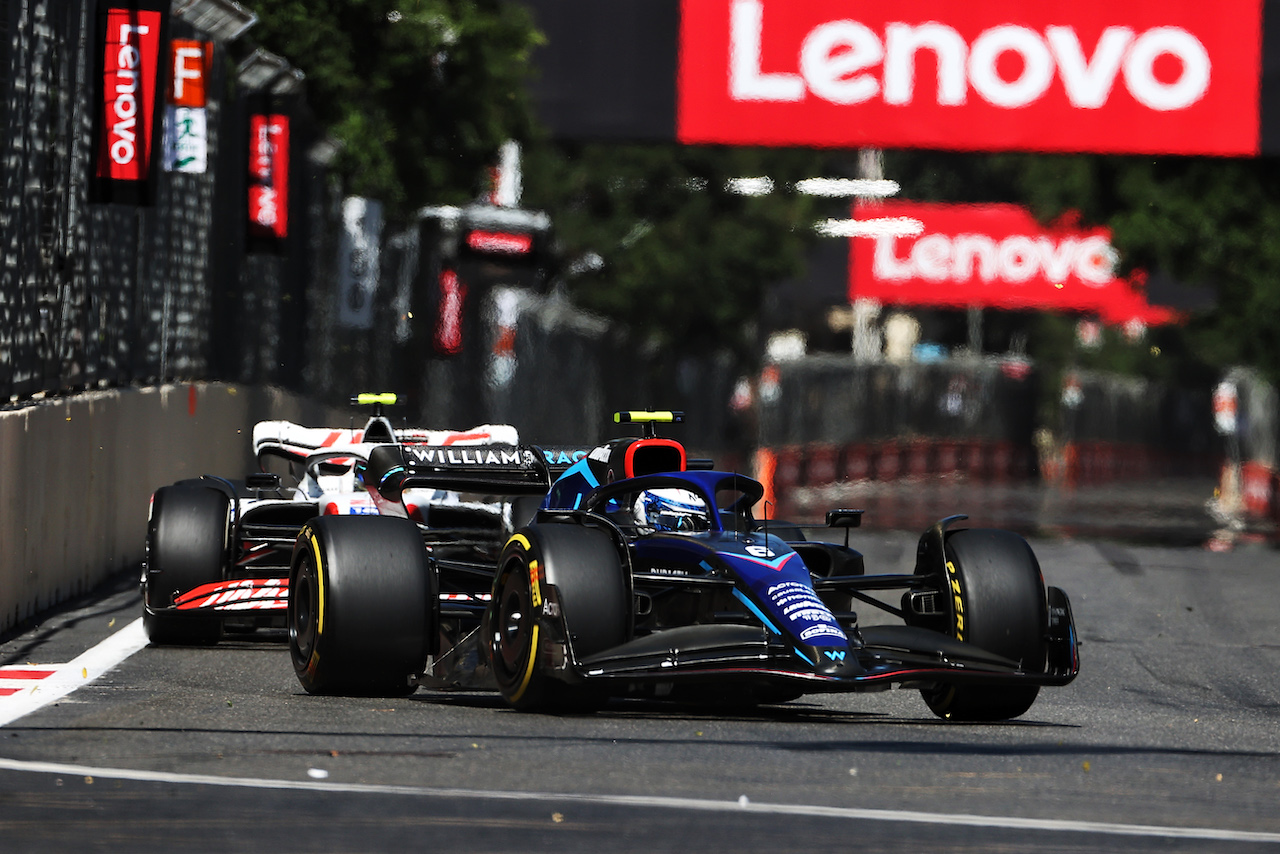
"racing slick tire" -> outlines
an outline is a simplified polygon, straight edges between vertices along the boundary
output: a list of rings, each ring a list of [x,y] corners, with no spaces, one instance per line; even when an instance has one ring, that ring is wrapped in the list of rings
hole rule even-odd
[[[528,526],[512,535],[500,555],[490,608],[486,610],[482,632],[484,650],[504,700],[515,709],[555,712],[586,713],[597,710],[607,697],[591,685],[573,684],[551,676],[540,664],[541,644],[550,616],[543,606],[547,584],[555,587],[560,618],[575,661],[623,643],[628,637],[631,605],[622,563],[611,535],[602,529],[559,523]]]
[[[160,488],[153,495],[146,542],[146,572],[143,583],[144,608],[143,625],[150,642],[157,645],[212,645],[220,641],[223,631],[221,615],[212,612],[157,610],[171,608],[175,596],[223,579],[229,550],[231,525],[231,502],[223,492],[202,486],[180,484]]]
[[[947,634],[1019,663],[1029,672],[1043,672],[1046,652],[1047,603],[1041,569],[1028,543],[1015,533],[996,529],[964,529],[948,533],[945,548],[951,617]],[[1039,685],[992,686],[969,684],[936,686],[921,691],[928,708],[943,719],[954,721],[996,721],[1016,718],[1029,710],[1038,695]]]
[[[437,620],[438,580],[417,526],[404,518],[377,516],[324,516],[309,521],[299,534],[292,557],[287,621],[291,657],[297,678],[308,693],[366,696],[407,696],[418,687],[411,678],[423,671]]]

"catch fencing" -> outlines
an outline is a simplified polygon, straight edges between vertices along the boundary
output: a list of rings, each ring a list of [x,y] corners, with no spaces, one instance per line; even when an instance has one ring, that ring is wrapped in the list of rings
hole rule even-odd
[[[1026,362],[990,359],[963,359],[934,363],[897,364],[860,362],[849,357],[809,358],[766,368],[760,384],[760,444],[765,456],[761,467],[771,470],[775,498],[785,506],[791,489],[865,480],[887,481],[930,476],[963,476],[980,479],[1030,478],[1037,471],[1033,441],[1039,375]]]
[[[1225,453],[1223,438],[1214,430],[1210,389],[1174,388],[1139,378],[1096,372],[1077,371],[1069,374],[1064,381],[1057,446],[1042,449],[1050,479],[1059,478],[1072,483],[1098,483],[1124,478],[1181,477],[1203,477],[1216,475]]]
[[[762,472],[782,515],[812,516],[814,496],[830,498],[867,484],[920,481],[1000,485],[1035,480],[1071,486],[1104,484],[1125,480],[1216,476],[1224,454],[1222,437],[1214,432],[1209,390],[1171,388],[1141,379],[1094,372],[1070,372],[1061,390],[1060,422],[1042,425],[1036,417],[1047,391],[1036,367],[1020,359],[964,358],[924,364],[865,363],[846,357],[811,357],[767,367],[760,381],[758,470]]]
[[[0,206],[0,243],[5,255],[0,277],[0,399],[16,400],[55,392],[204,375],[209,363],[209,260],[206,247],[213,241],[213,175],[162,174],[154,208],[90,204],[88,191],[93,123],[91,69],[95,4],[88,2],[11,2],[1,4],[4,129],[4,183]],[[214,105],[213,126],[222,125],[220,105]]]
[[[96,204],[90,194],[93,153],[96,30],[99,4],[91,0],[9,0],[0,3],[0,102],[3,106],[3,186],[0,190],[0,399],[13,402],[87,389],[217,377],[298,387],[302,378],[308,283],[317,279],[312,244],[330,228],[327,177],[303,156],[290,184],[298,213],[288,240],[273,253],[250,253],[245,234],[248,91],[235,89],[226,45],[215,44],[208,82],[208,169],[201,174],[156,170],[150,205]],[[316,139],[303,102],[294,96],[274,105],[294,118],[294,147],[303,154]],[[207,38],[176,17],[169,22],[171,37]]]

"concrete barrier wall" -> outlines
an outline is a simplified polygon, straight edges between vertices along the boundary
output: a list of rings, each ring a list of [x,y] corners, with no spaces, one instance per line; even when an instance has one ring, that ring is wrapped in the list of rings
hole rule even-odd
[[[0,413],[0,632],[72,596],[85,592],[115,573],[138,566],[143,556],[149,497],[155,489],[178,479],[207,473],[239,478],[252,469],[251,428],[258,419],[286,419],[314,425],[347,423],[351,413],[334,412],[279,390],[217,383],[109,390],[43,401]]]

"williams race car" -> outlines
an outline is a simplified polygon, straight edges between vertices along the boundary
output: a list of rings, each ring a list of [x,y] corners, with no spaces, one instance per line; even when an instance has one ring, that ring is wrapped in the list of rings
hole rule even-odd
[[[469,500],[455,493],[436,490],[408,490],[402,500],[390,505],[362,485],[368,454],[375,448],[405,444],[453,449],[495,442],[514,444],[519,436],[509,425],[485,425],[464,431],[394,428],[382,408],[396,403],[394,394],[361,394],[351,403],[374,408],[364,428],[311,428],[285,421],[261,421],[253,429],[253,448],[261,470],[238,482],[207,475],[160,488],[152,496],[140,588],[144,599],[144,626],[152,644],[212,644],[222,637],[224,628],[250,629],[264,625],[283,628],[288,596],[288,577],[293,546],[304,523],[317,516],[394,514],[411,520],[460,549],[472,548],[477,554],[494,555],[512,529],[510,502]],[[283,474],[267,470],[274,465],[289,469]]]
[[[369,452],[366,479],[388,503],[422,487],[545,495],[533,519],[513,533],[492,563],[462,560],[439,545],[424,544],[424,528],[403,517],[324,516],[306,523],[292,555],[288,617],[291,656],[300,683],[310,693],[406,694],[420,686],[495,689],[515,709],[591,710],[611,697],[636,696],[719,703],[782,702],[810,693],[916,688],[934,713],[949,720],[1003,720],[1028,711],[1042,686],[1066,685],[1078,674],[1078,645],[1068,597],[1060,588],[1046,587],[1036,558],[1026,540],[1008,531],[957,527],[964,516],[948,517],[923,533],[913,574],[867,574],[862,555],[847,543],[862,511],[832,510],[826,520],[844,542],[807,541],[798,529],[752,515],[765,490],[752,478],[689,461],[680,442],[657,436],[654,424],[680,420],[678,413],[629,412],[614,416],[619,423],[642,423],[644,433],[571,453],[516,446],[451,451],[390,444]],[[894,624],[860,626],[853,606],[872,606],[898,619]]]

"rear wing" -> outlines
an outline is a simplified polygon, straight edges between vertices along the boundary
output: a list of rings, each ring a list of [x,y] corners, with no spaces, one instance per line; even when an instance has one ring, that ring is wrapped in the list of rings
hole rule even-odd
[[[427,430],[415,428],[396,429],[394,433],[397,441],[403,443],[414,443],[443,446],[464,446],[488,444],[498,444],[515,445],[519,444],[519,433],[513,425],[501,424],[483,424],[464,430]]]
[[[365,479],[367,484],[374,485],[386,500],[399,502],[405,488],[427,488],[492,495],[542,495],[550,488],[552,477],[545,458],[539,449],[515,444],[490,443],[460,446],[406,444],[378,446],[369,453]]]
[[[313,455],[339,450],[360,442],[364,433],[363,429],[312,428],[286,421],[260,421],[253,427],[253,448],[260,467],[265,457],[277,457],[293,462],[303,462]]]
[[[566,446],[543,446],[537,449],[542,455],[547,465],[553,480],[558,477],[574,465],[587,457],[593,449],[592,447]]]
[[[352,455],[364,459],[373,446],[386,444],[386,430],[379,430],[380,438],[366,442],[369,424],[364,428],[338,428],[308,427],[287,421],[262,421],[255,425],[253,431],[253,448],[260,467],[265,457],[278,457],[293,462],[303,463],[314,457],[334,458],[343,456],[342,451],[350,451]],[[497,443],[518,445],[518,432],[514,426],[486,424],[463,430],[429,430],[414,428],[395,429],[390,433],[395,443],[414,443],[450,447]],[[380,427],[385,421],[376,419]]]

